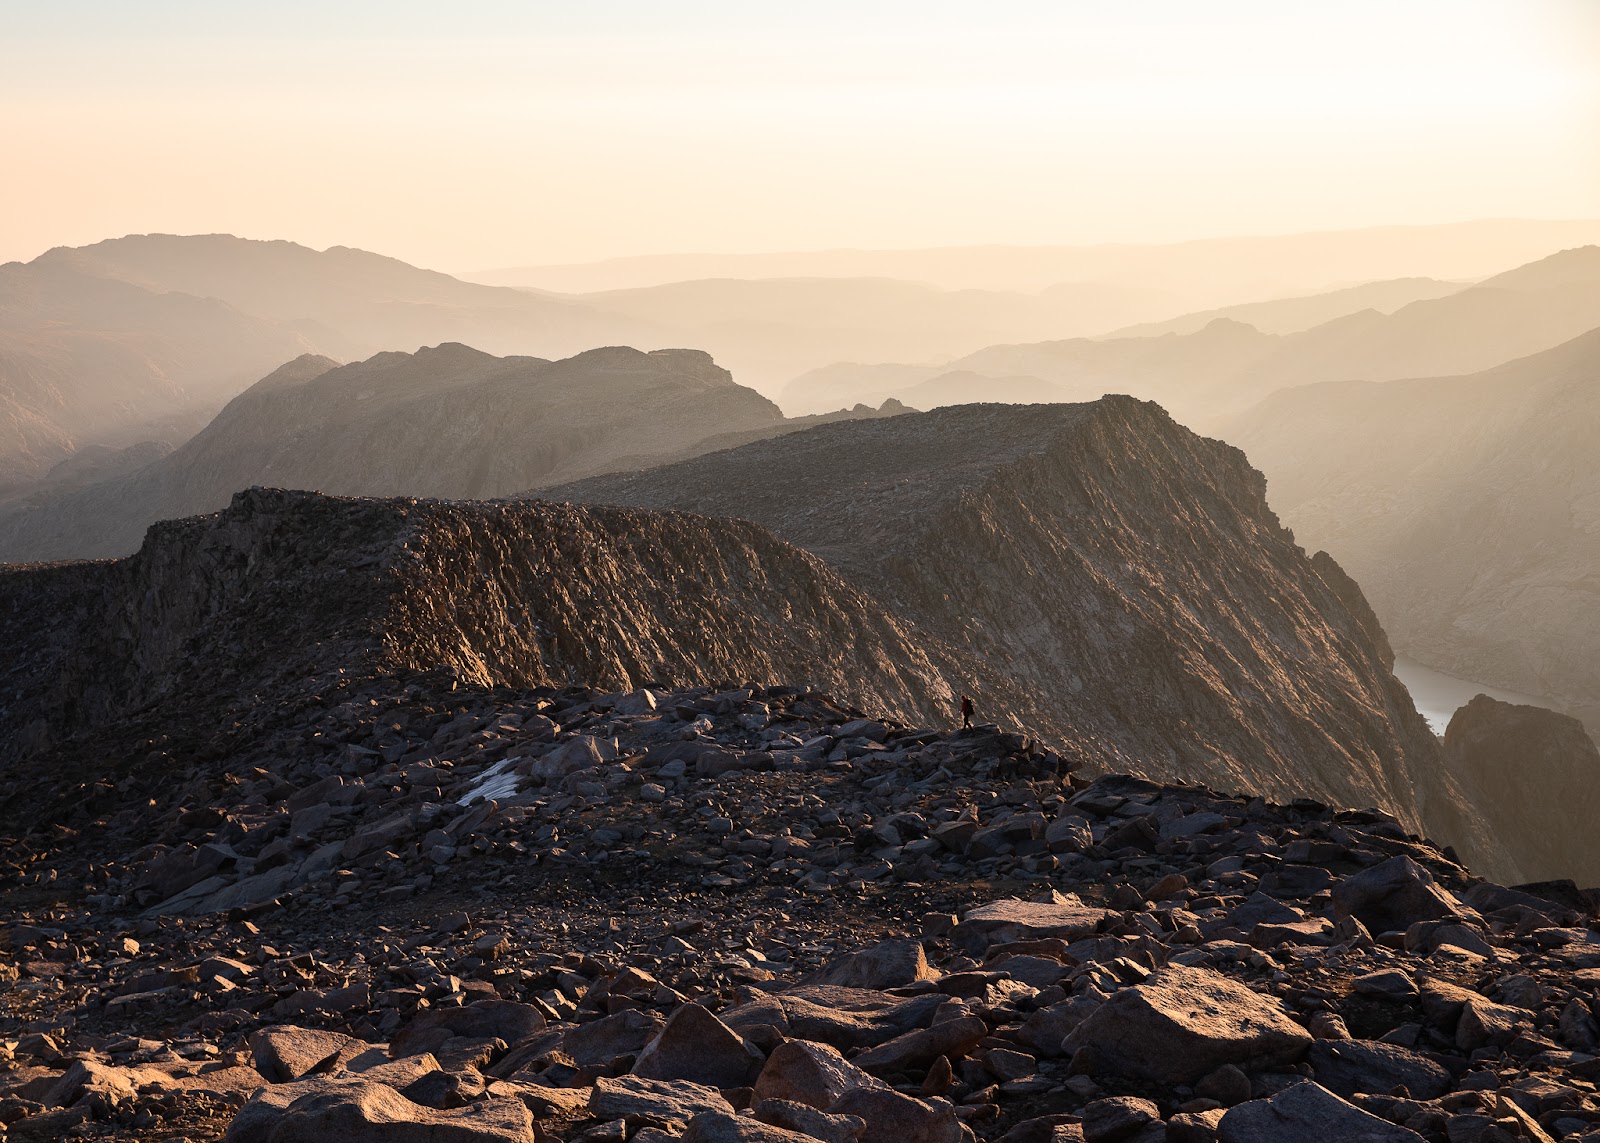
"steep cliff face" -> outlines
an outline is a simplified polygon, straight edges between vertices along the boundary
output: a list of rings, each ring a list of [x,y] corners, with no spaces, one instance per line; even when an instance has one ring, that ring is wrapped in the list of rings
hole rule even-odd
[[[1264,481],[1238,450],[1183,430],[1155,405],[1123,397],[1072,406],[974,406],[826,427],[641,473],[606,477],[548,491],[580,502],[679,508],[754,520],[822,557],[892,606],[987,710],[1075,753],[1093,770],[1128,770],[1287,797],[1312,796],[1347,805],[1378,803],[1412,825],[1470,851],[1481,864],[1514,873],[1514,861],[1479,826],[1371,630],[1371,617],[1351,610],[1353,584],[1329,583],[1264,503]]]
[[[1600,819],[1600,752],[1580,721],[1539,707],[1506,703],[1480,694],[1454,714],[1444,736],[1445,753],[1453,771],[1476,790],[1488,825],[1498,834],[1528,839],[1523,864],[1526,875],[1539,880],[1566,878],[1585,885],[1600,881],[1600,838],[1594,826]]]
[[[950,687],[892,617],[819,561],[752,524],[665,513],[537,503],[498,504],[342,499],[304,493],[252,490],[215,516],[158,524],[138,554],[123,561],[0,568],[0,639],[9,649],[0,677],[0,740],[29,751],[159,705],[168,721],[264,701],[263,696],[307,695],[351,677],[443,667],[478,685],[564,685],[578,680],[613,689],[710,678],[823,686],[890,715],[925,718],[948,706]]]

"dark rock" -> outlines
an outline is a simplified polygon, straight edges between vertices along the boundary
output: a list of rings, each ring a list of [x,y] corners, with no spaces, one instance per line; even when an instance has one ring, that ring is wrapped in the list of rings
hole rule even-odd
[[[633,1074],[649,1079],[687,1080],[717,1088],[733,1088],[747,1085],[762,1071],[764,1060],[762,1053],[699,1004],[686,1004],[676,1010],[659,1033],[640,1053],[633,1067]]]
[[[1311,1139],[1321,1143],[1423,1143],[1423,1137],[1406,1128],[1395,1125],[1352,1105],[1313,1082],[1307,1081],[1294,1084],[1271,1098],[1241,1103],[1225,1113],[1218,1127],[1218,1143],[1302,1143]]]
[[[1356,917],[1370,932],[1404,931],[1417,922],[1445,918],[1457,920],[1463,916],[1463,908],[1454,896],[1437,884],[1429,873],[1404,855],[1391,858],[1337,883],[1331,892],[1336,914]]]
[[[1356,1040],[1330,1041],[1320,1040],[1311,1046],[1307,1059],[1317,1082],[1330,1091],[1347,1099],[1356,1094],[1387,1094],[1402,1085],[1412,1099],[1433,1100],[1450,1089],[1452,1078],[1448,1069],[1420,1053],[1396,1045]]]

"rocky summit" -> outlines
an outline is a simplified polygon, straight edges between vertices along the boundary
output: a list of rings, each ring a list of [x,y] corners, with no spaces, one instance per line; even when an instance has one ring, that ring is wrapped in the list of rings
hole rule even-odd
[[[1558,883],[1511,889],[1478,879],[1388,816],[1115,776],[1089,781],[1060,756],[992,726],[953,732],[867,716],[814,689],[732,683],[683,689],[481,689],[438,672],[333,680],[303,708],[191,728],[189,742],[144,740],[145,759],[57,789],[49,813],[6,811],[0,1112],[11,1140],[449,1140],[453,1143],[672,1141],[1297,1143],[1307,1139],[1489,1143],[1600,1138],[1600,897]]]

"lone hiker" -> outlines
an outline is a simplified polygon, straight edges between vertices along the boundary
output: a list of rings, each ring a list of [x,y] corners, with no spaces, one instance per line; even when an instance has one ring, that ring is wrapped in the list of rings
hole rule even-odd
[[[960,711],[963,722],[963,729],[971,730],[972,726],[972,717],[974,713],[974,705],[972,699],[964,693],[960,697]]]

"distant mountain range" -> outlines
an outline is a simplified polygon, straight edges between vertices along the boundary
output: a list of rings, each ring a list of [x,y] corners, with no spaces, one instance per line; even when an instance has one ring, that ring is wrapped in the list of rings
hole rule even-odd
[[[1511,278],[1494,287],[1529,300],[1525,312],[1480,297],[1488,312],[1439,315],[1443,328],[1407,330],[1428,315],[1415,307],[1436,302],[1470,310],[1441,278],[1474,278],[1581,235],[1600,239],[1600,224],[1504,222],[1205,242],[1156,247],[907,252],[744,260],[745,280],[701,279],[570,295],[465,281],[365,251],[215,236],[135,235],[0,266],[0,497],[43,479],[56,464],[84,449],[180,445],[250,383],[303,353],[347,361],[446,342],[467,343],[487,353],[558,359],[601,345],[702,349],[793,413],[820,413],[866,400],[1079,399],[1121,389],[1156,397],[1196,422],[1219,401],[1236,408],[1282,384],[1353,377],[1396,377],[1471,370],[1544,347],[1577,333],[1556,290],[1582,291],[1580,280],[1545,287]],[[905,366],[836,366],[833,362],[898,360]],[[1257,326],[1209,331],[1216,318]],[[1521,339],[1496,332],[1508,321],[1525,331]],[[965,384],[962,374],[1008,381]],[[927,392],[901,391],[942,376]],[[1120,327],[1126,335],[1083,345]]]
[[[1600,245],[1567,250],[1440,297],[1414,301],[1386,314],[1369,308],[1296,333],[1273,335],[1230,317],[1214,317],[1196,332],[991,346],[944,366],[835,366],[797,378],[780,395],[785,407],[796,410],[893,397],[915,404],[917,386],[941,377],[937,396],[948,404],[993,399],[993,380],[1036,401],[1045,392],[1057,400],[1087,400],[1108,392],[1124,392],[1159,401],[1185,422],[1210,430],[1274,390],[1333,380],[1378,381],[1473,372],[1550,347],[1600,325]]]
[[[48,252],[31,262],[0,265],[0,486],[34,480],[79,448],[96,445],[122,446],[153,437],[177,444],[200,429],[229,399],[282,363],[308,352],[342,360],[437,342],[467,340],[489,352],[516,352],[558,357],[608,343],[653,340],[640,324],[574,303],[464,282],[366,252],[337,247],[320,252],[286,242],[254,242],[225,235],[191,236],[141,235]]]
[[[1180,299],[1179,309],[1200,310],[1271,297],[1321,292],[1365,282],[1411,277],[1474,280],[1558,249],[1600,242],[1600,219],[1570,220],[1503,219],[1278,235],[1205,239],[1163,244],[1110,244],[1067,246],[989,246],[896,250],[838,250],[756,254],[673,254],[626,257],[584,264],[537,266],[463,273],[471,281],[573,293],[639,288],[707,278],[892,278],[956,290],[1038,291],[1064,282],[1167,290]]]
[[[1451,674],[1540,696],[1600,727],[1600,442],[1600,333],[1598,329],[1552,349],[1471,375],[1400,381],[1333,383],[1281,390],[1221,428],[1268,476],[1270,501],[1304,543],[1332,551],[1362,585],[1399,650]],[[1579,269],[1577,258],[1565,258],[1545,270]]]
[[[168,455],[153,449],[141,465],[116,464],[110,456],[59,475],[55,482],[0,509],[0,562],[114,556],[135,551],[149,523],[221,509],[240,488],[266,485],[360,495],[498,497],[602,472],[642,467],[824,422],[828,417],[788,419],[766,397],[737,384],[704,353],[691,350],[596,349],[556,362],[528,357],[500,358],[457,343],[409,353],[389,352],[344,367],[328,358],[307,354],[278,369],[233,400],[205,429]],[[879,415],[864,408],[834,413],[833,418]]]

